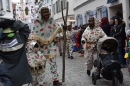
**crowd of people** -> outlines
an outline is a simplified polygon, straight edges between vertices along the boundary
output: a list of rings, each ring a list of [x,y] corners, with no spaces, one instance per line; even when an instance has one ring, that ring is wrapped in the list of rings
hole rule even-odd
[[[62,85],[58,78],[57,68],[56,57],[57,45],[58,45],[60,56],[62,56],[63,52],[63,41],[64,43],[63,36],[63,29],[58,27],[53,19],[53,18],[50,17],[50,13],[48,8],[46,7],[41,7],[40,11],[39,9],[39,14],[36,20],[35,20],[33,29],[30,31],[28,25],[23,23],[20,21],[6,19],[0,22],[0,28],[2,28],[2,36],[0,36],[1,47],[0,50],[0,76],[3,72],[3,76],[0,79],[1,84],[5,85],[6,86],[22,86],[23,84],[32,83],[33,86],[44,86],[44,74],[45,70],[46,60],[49,59],[50,66],[50,70],[52,74],[53,78],[53,86],[58,86]],[[66,41],[67,41],[66,45],[67,57],[70,59],[74,59],[73,54],[73,52],[77,52],[81,53],[80,56],[84,56],[86,58],[87,74],[90,75],[93,67],[93,63],[94,59],[97,59],[97,53],[94,49],[95,46],[98,39],[105,37],[113,37],[119,42],[118,49],[120,63],[122,67],[125,67],[126,63],[126,59],[124,59],[125,52],[125,48],[130,43],[125,43],[129,41],[130,33],[130,29],[126,34],[125,29],[125,23],[121,18],[120,16],[116,15],[111,18],[109,22],[107,17],[102,17],[101,22],[96,18],[92,17],[88,19],[88,24],[80,25],[80,27],[75,26],[73,29],[71,25],[67,26],[66,36]],[[5,67],[1,67],[2,64]],[[31,34],[29,37],[30,32]],[[97,78],[100,78],[100,74],[99,77]],[[3,69],[6,68],[8,69]],[[2,78],[4,77],[5,79]]]

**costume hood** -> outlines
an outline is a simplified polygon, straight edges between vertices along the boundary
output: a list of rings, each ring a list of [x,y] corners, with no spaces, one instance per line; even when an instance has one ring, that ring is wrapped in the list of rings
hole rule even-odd
[[[100,26],[100,23],[98,19],[96,18],[94,18],[94,22],[95,24],[94,28],[96,28]]]

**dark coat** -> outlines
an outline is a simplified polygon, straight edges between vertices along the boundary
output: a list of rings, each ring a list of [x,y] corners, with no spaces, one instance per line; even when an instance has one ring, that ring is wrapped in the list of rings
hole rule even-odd
[[[25,46],[28,39],[28,38],[30,31],[28,25],[23,23],[20,21],[14,21],[13,23],[8,26],[15,30],[20,32],[18,34],[18,45],[19,43],[19,42],[25,44],[19,49],[14,51],[6,52],[0,51],[0,59],[2,59],[6,65],[13,80],[13,82],[14,86],[22,86],[24,84],[31,83],[32,81],[32,77],[30,72],[28,63],[26,55],[26,51]],[[1,44],[2,43],[4,39],[4,42],[7,42],[11,39],[7,39],[6,35],[4,38],[0,40]]]
[[[1,63],[0,66],[0,83],[4,85],[2,86],[14,86],[12,82],[12,79],[7,68],[4,63]],[[0,86],[1,86],[1,85],[0,84]]]
[[[110,31],[111,27],[109,23],[108,23],[106,24],[105,24],[101,27],[108,37],[109,35],[110,37]]]
[[[117,39],[119,44],[118,47],[120,47],[124,48],[125,46],[126,35],[125,30],[125,23],[123,22],[119,25],[115,25],[113,29],[112,30],[111,36]]]

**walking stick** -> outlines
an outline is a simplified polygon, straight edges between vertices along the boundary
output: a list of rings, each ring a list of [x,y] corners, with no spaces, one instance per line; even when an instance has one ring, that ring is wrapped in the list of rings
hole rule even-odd
[[[62,67],[63,65],[62,70],[62,82],[65,82],[65,57],[66,43],[66,33],[67,27],[67,23],[68,9],[68,1],[67,3],[66,14],[66,18],[64,18],[63,9],[63,4],[61,0],[61,4],[62,16],[64,22],[63,29],[63,35],[64,39],[63,52],[63,57],[62,62],[63,60],[63,64]]]

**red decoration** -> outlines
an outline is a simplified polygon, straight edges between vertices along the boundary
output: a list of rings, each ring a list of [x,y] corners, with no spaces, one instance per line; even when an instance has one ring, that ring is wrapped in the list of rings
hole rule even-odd
[[[44,29],[45,28],[41,28],[40,31],[42,32]]]
[[[47,27],[50,29],[53,27],[49,26]]]

